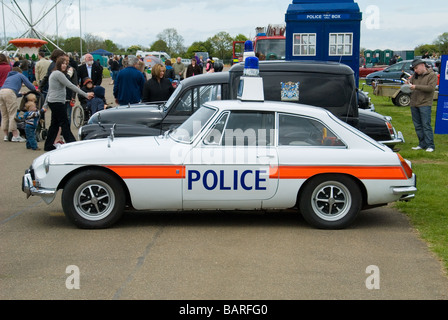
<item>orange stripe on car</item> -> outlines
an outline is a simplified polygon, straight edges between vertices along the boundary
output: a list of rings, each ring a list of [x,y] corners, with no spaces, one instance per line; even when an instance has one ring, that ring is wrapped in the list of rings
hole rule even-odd
[[[270,178],[287,179],[306,179],[317,174],[330,173],[335,173],[340,174],[340,173],[352,175],[360,179],[376,179],[380,180],[385,179],[396,180],[394,179],[405,180],[407,179],[406,175],[401,166],[278,166],[278,173],[272,167],[270,171]]]
[[[383,180],[404,180],[409,179],[401,166],[277,166],[269,168],[269,179],[307,179],[315,175],[324,173],[347,174],[354,176],[360,179]],[[124,165],[118,165],[114,166],[106,166],[124,179],[183,179],[186,177],[185,166],[164,166],[138,165],[134,166]]]
[[[127,165],[122,166],[118,165],[116,166],[105,166],[108,168],[118,174],[121,178],[126,179],[181,179],[185,178],[185,166],[164,166],[142,165],[131,166]]]

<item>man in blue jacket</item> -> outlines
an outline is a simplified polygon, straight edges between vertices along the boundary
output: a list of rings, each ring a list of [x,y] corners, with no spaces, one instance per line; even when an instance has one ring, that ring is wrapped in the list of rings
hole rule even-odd
[[[9,141],[8,133],[12,132],[13,136],[11,141],[16,142],[24,142],[27,140],[20,136],[15,119],[14,120],[18,107],[17,97],[22,97],[20,92],[23,83],[30,91],[35,91],[35,88],[28,78],[23,75],[20,68],[15,67],[8,75],[0,91],[0,108],[2,116],[2,121],[1,125],[4,132],[4,141]]]
[[[117,104],[122,105],[133,104],[138,103],[141,101],[145,80],[143,73],[136,68],[139,60],[136,56],[129,56],[128,59],[128,67],[127,67],[119,72],[114,83],[113,93]]]

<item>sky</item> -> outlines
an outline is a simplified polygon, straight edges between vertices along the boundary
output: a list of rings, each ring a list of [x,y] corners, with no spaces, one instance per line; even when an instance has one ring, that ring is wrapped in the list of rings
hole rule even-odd
[[[49,13],[36,25],[37,31],[58,34],[65,38],[87,33],[93,34],[125,47],[132,45],[150,46],[157,38],[157,34],[168,28],[174,28],[183,37],[186,48],[195,41],[203,41],[222,31],[226,31],[233,37],[241,33],[250,38],[254,36],[256,27],[285,23],[285,13],[293,0],[220,0],[216,1],[208,0],[161,1],[147,0],[62,0],[57,7],[57,24],[56,20],[56,10],[50,10],[57,0],[34,0],[32,4],[32,16],[34,23],[47,12]],[[448,31],[448,0],[430,0],[427,5],[419,0],[404,0],[400,1],[380,0],[373,1],[363,0],[355,0],[363,14],[363,20],[361,24],[361,47],[367,49],[411,50],[420,45],[434,42],[440,34]],[[0,37],[18,37],[28,29],[27,24],[21,21],[19,11],[13,3],[17,3],[25,14],[29,18],[29,0],[3,0],[2,13],[5,19],[0,16]]]

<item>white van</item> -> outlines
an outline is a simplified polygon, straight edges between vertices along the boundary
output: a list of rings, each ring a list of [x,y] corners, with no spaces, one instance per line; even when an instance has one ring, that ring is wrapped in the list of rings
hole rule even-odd
[[[136,52],[136,56],[147,57],[145,56],[151,55],[156,57],[162,60],[162,61],[171,60],[171,58],[166,52],[154,51],[145,51],[139,50]]]

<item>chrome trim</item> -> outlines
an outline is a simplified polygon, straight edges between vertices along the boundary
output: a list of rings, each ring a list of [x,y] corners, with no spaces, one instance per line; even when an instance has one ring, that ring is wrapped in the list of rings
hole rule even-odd
[[[396,187],[392,189],[394,195],[404,195],[398,200],[402,201],[406,201],[414,198],[417,191],[417,189],[415,186],[412,186],[408,187]]]
[[[382,141],[378,141],[378,142],[383,144],[387,146],[391,145],[400,144],[398,143],[403,143],[405,142],[404,137],[401,131],[400,130],[397,134],[397,138],[392,140]]]
[[[22,191],[26,194],[28,199],[31,196],[39,196],[47,203],[45,204],[49,204],[55,199],[56,193],[56,189],[45,189],[37,187],[34,186],[33,181],[31,174],[28,172],[23,176],[22,183]]]

